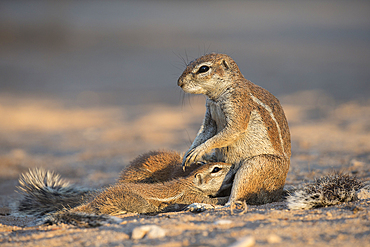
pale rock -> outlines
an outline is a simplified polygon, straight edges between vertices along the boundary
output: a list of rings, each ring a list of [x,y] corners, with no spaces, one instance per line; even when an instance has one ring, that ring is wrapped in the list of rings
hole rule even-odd
[[[363,199],[369,199],[370,197],[370,185],[367,185],[362,188],[356,191],[356,192],[358,199],[362,200]]]
[[[247,247],[254,246],[255,244],[255,238],[252,236],[247,236],[245,237],[244,237],[235,242],[234,244],[230,245],[230,247]]]
[[[233,221],[224,219],[220,219],[222,220],[218,220],[213,223],[216,225],[229,225],[233,223]]]
[[[143,225],[145,226],[141,226],[134,228],[131,238],[134,239],[140,239],[144,238],[144,236],[149,239],[161,238],[165,236],[166,235],[166,231],[162,228],[158,226],[154,225]]]
[[[207,210],[208,209],[212,209],[216,208],[212,205],[203,203],[193,203],[189,205],[188,205],[185,210],[187,211],[194,212],[202,212]]]
[[[271,244],[278,243],[282,242],[282,238],[279,236],[275,234],[270,234],[267,238],[267,242]]]

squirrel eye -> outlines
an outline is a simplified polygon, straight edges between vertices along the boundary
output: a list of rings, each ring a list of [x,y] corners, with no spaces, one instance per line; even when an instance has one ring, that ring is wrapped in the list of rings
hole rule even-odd
[[[212,173],[216,173],[220,171],[222,169],[218,167],[214,167],[212,171],[210,172]]]
[[[200,67],[197,73],[204,73],[208,71],[209,70],[209,66],[204,65]]]

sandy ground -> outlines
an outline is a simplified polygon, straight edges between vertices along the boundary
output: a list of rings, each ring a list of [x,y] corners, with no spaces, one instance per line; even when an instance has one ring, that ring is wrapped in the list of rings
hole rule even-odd
[[[228,246],[245,241],[243,246],[264,246],[272,244],[279,246],[313,245],[318,246],[368,246],[370,242],[370,198],[325,208],[293,211],[288,210],[285,201],[259,206],[248,206],[248,210],[212,209],[196,214],[189,212],[164,213],[153,216],[132,214],[121,217],[123,222],[94,228],[80,228],[67,225],[31,226],[33,218],[16,215],[13,210],[19,195],[14,192],[19,174],[35,166],[55,171],[71,182],[84,186],[99,188],[114,183],[120,171],[128,162],[139,154],[149,150],[165,148],[183,152],[187,150],[199,127],[205,110],[203,97],[192,97],[182,106],[168,106],[160,105],[123,107],[66,107],[56,100],[33,100],[8,98],[4,94],[0,99],[0,131],[1,141],[0,167],[1,171],[0,184],[0,242],[2,246],[184,246]],[[286,185],[298,185],[334,171],[340,171],[354,175],[366,182],[370,182],[370,102],[349,102],[341,104],[332,103],[329,97],[319,91],[306,91],[280,97],[290,125],[292,139],[292,159]],[[146,225],[154,225],[160,227],[158,232],[134,239],[133,229]]]
[[[185,96],[181,107],[181,90],[175,83],[184,68],[184,61],[193,59],[204,53],[215,51],[227,53],[235,59],[246,78],[267,89],[281,100],[288,119],[292,138],[292,157],[286,185],[299,185],[333,171],[341,171],[370,182],[370,90],[369,1],[199,1],[195,4],[188,1],[66,1],[0,1],[0,246],[229,246],[244,239],[244,246],[280,245],[285,246],[370,246],[369,199],[326,208],[303,211],[289,211],[284,202],[259,206],[248,206],[247,211],[226,209],[208,210],[198,214],[179,212],[155,215],[129,215],[122,217],[122,223],[92,228],[78,228],[66,225],[52,226],[31,226],[33,218],[16,216],[13,210],[20,195],[14,192],[20,174],[35,166],[53,170],[69,181],[86,187],[101,188],[115,182],[120,171],[136,156],[149,150],[168,149],[186,152],[198,130],[204,114],[204,96]],[[134,228],[153,224],[161,228],[142,238],[134,239]]]

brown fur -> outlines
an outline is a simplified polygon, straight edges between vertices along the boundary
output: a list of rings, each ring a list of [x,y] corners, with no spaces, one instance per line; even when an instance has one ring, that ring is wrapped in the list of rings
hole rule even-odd
[[[168,181],[168,180],[187,176],[194,170],[200,166],[196,164],[192,164],[190,168],[184,171],[181,165],[182,163],[182,158],[179,153],[173,151],[169,151],[165,150],[163,151],[152,151],[143,154],[139,156],[130,162],[129,166],[123,169],[118,180],[118,183],[156,183]]]
[[[278,100],[269,92],[244,78],[235,62],[228,55],[211,53],[203,56],[190,63],[178,80],[178,84],[186,93],[203,94],[207,96],[205,119],[192,145],[185,155],[183,161],[183,165],[187,166],[201,159],[214,150],[214,159],[233,164],[233,169],[236,174],[229,201],[245,200],[251,204],[257,204],[266,203],[277,200],[281,194],[289,168],[291,152],[290,132],[284,112]],[[207,66],[208,70],[202,73],[199,69],[203,66]]]

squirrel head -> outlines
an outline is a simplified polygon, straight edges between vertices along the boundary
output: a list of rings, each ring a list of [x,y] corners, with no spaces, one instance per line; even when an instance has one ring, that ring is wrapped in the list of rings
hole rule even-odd
[[[226,54],[210,53],[199,58],[189,63],[184,71],[178,80],[178,84],[185,92],[195,94],[202,94],[206,95],[210,98],[215,100],[230,87],[236,77],[243,77],[237,65],[233,59]]]
[[[232,165],[227,163],[218,162],[216,163],[206,163],[196,170],[191,174],[193,177],[193,181],[194,187],[198,189],[204,193],[204,194],[212,196],[216,196],[218,192],[228,188],[232,185],[233,173],[231,169]]]

